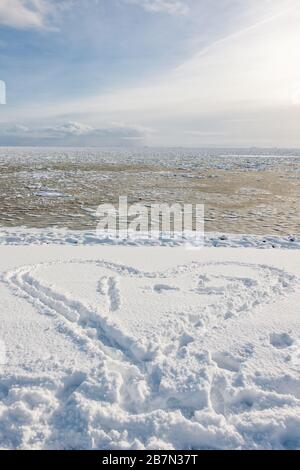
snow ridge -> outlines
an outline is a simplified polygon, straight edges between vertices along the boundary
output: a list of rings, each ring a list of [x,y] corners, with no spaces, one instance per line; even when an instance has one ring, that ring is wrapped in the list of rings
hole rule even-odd
[[[127,239],[116,239],[104,234],[102,237],[96,234],[96,231],[75,231],[59,229],[43,229],[15,228],[9,228],[1,227],[0,232],[0,245],[9,246],[55,245],[88,246],[106,245],[129,246],[182,246],[186,245],[193,246],[199,246],[199,241],[195,240],[195,233],[190,234],[186,233],[184,237],[180,234],[171,238],[165,234],[159,239],[150,239],[147,234],[142,234],[138,235],[135,233]],[[206,233],[204,237],[204,247],[249,247],[265,249],[273,248],[290,249],[300,249],[300,236],[296,235],[284,236],[276,236],[270,235],[263,236],[253,235]]]

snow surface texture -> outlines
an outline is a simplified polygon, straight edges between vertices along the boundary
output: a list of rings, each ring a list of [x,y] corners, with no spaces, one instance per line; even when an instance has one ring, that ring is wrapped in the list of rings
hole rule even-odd
[[[103,245],[148,246],[181,246],[187,244],[194,245],[198,243],[192,231],[190,238],[187,234],[184,239],[181,234],[177,239],[176,236],[170,238],[164,236],[160,239],[149,239],[147,235],[140,235],[137,233],[133,233],[132,237],[124,240],[111,237],[104,235],[102,237],[96,234],[96,231],[75,231],[59,229],[48,229],[10,228],[0,227],[0,245],[9,245],[13,246],[22,245],[64,245],[68,244],[76,246],[81,245]],[[272,235],[268,236],[242,235],[206,233],[204,237],[204,244],[208,247],[242,247],[271,248],[300,249],[300,236],[293,235],[282,237]]]
[[[6,359],[0,378],[0,447],[5,448],[70,449],[291,449],[300,448],[300,324],[299,313],[300,279],[300,251],[264,250],[238,248],[191,250],[164,247],[34,246],[1,246],[0,251],[1,267],[0,292],[1,338],[6,348]]]

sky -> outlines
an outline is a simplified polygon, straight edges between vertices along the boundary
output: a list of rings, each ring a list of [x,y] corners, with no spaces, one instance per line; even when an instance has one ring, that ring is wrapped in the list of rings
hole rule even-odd
[[[0,145],[109,146],[166,146],[203,147],[207,146],[250,147],[300,147],[300,0],[0,0],[0,101],[4,82],[6,86],[6,104],[0,104]]]

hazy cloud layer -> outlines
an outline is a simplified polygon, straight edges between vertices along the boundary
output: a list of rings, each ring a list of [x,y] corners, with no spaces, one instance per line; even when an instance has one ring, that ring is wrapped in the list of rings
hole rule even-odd
[[[22,29],[40,29],[51,28],[48,21],[51,16],[62,10],[66,7],[72,8],[79,7],[83,7],[87,0],[64,0],[60,1],[56,0],[0,0],[0,25]],[[162,12],[170,14],[188,14],[189,8],[185,1],[181,0],[120,0],[125,3],[138,6],[150,12],[157,13]],[[90,3],[98,4],[107,2],[105,0],[92,0]],[[117,0],[109,0],[113,2]]]
[[[70,146],[122,146],[143,145],[146,137],[151,131],[151,130],[136,126],[129,127],[121,124],[117,124],[111,127],[103,128],[94,128],[81,122],[66,122],[55,126],[41,127],[28,127],[23,125],[3,126],[0,130],[0,145],[37,145]]]
[[[160,12],[164,12],[170,14],[187,14],[189,11],[189,7],[186,1],[182,0],[122,0],[129,4],[134,4],[139,6],[143,8],[147,11],[156,13]]]

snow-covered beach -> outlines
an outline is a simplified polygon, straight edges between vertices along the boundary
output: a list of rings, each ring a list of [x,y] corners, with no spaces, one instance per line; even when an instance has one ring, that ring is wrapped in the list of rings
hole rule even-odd
[[[299,0],[0,0],[0,450],[61,450],[70,452],[40,452],[38,459],[74,465],[124,465],[133,469],[141,465],[206,465],[224,465],[222,450],[229,451],[230,465],[244,455],[249,463],[256,450],[300,450],[300,67]],[[31,452],[1,452],[9,456],[21,455],[23,467],[28,454],[31,467],[37,461]],[[291,453],[282,452],[282,466]]]
[[[4,449],[190,449],[294,449],[300,447],[300,326],[299,311],[300,289],[300,243],[298,213],[299,152],[282,150],[256,151],[191,150],[184,149],[123,151],[96,149],[13,149],[0,151],[0,196],[2,207],[0,220],[0,447]],[[195,232],[175,233],[156,238],[146,233],[134,233],[122,239],[97,231],[97,205],[104,202],[114,203],[121,190],[127,192],[129,204],[139,202],[148,210],[150,203],[198,202],[205,204],[204,248],[191,247],[195,242]]]
[[[4,449],[292,449],[300,447],[300,321],[299,312],[300,290],[300,253],[297,239],[260,239],[253,237],[211,237],[205,248],[192,250],[181,246],[115,246],[93,243],[77,231],[77,244],[70,235],[61,238],[50,231],[7,230],[2,233],[0,252],[1,375],[0,380],[0,446]]]

